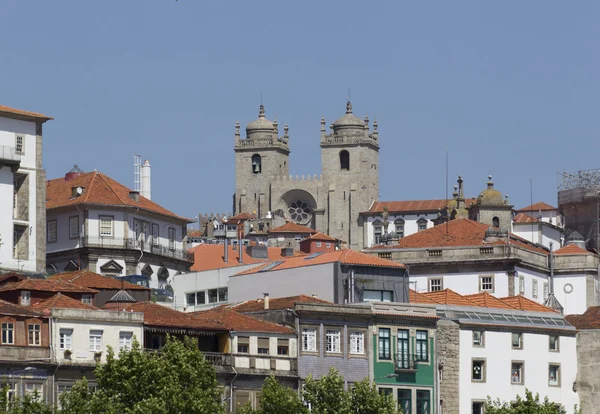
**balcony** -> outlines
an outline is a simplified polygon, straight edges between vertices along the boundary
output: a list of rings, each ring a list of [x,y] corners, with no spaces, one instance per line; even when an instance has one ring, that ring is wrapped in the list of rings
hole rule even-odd
[[[416,372],[418,369],[418,362],[428,362],[422,359],[419,355],[411,354],[402,354],[400,353],[394,356],[394,364],[395,372],[399,373],[404,372]]]
[[[159,244],[132,239],[105,237],[85,237],[80,240],[80,247],[99,248],[127,249],[132,250],[139,250],[153,254],[189,262],[193,262],[193,255],[186,250],[176,248]]]
[[[21,161],[21,154],[17,152],[15,147],[7,146],[0,146],[0,168],[6,165],[10,165],[14,172],[19,168]]]
[[[50,348],[46,347],[20,346],[2,345],[0,348],[0,359],[4,360],[17,361],[21,361],[42,360],[50,358]]]

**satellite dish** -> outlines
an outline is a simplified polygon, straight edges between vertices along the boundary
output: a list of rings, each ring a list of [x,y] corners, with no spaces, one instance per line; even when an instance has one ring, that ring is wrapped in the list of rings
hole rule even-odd
[[[79,195],[81,195],[83,192],[83,188],[81,187],[77,187],[76,189],[76,193]]]

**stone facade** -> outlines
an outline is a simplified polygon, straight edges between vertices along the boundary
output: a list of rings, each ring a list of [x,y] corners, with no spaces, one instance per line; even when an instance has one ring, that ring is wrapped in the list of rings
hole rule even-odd
[[[437,354],[440,376],[439,388],[440,404],[443,413],[459,413],[459,381],[460,377],[459,364],[460,330],[458,324],[448,320],[439,320],[437,326],[437,335],[436,340]]]
[[[596,411],[600,405],[600,377],[598,373],[600,369],[600,361],[597,357],[600,351],[600,331],[594,330],[584,330],[577,333],[577,378],[574,387],[579,397],[581,404],[582,413],[591,413]]]
[[[377,200],[379,191],[378,158],[379,149],[377,123],[373,123],[373,129],[370,133],[368,118],[361,120],[352,114],[352,105],[348,101],[345,115],[330,125],[331,133],[326,133],[325,120],[321,120],[321,141],[322,175],[294,178],[289,175],[289,143],[288,126],[284,126],[284,135],[280,137],[277,122],[267,121],[262,104],[258,119],[247,126],[245,139],[240,138],[240,125],[236,124],[235,144],[236,164],[236,191],[234,197],[234,214],[246,212],[255,214],[260,217],[279,211],[288,219],[347,242],[350,248],[359,249],[363,247],[363,227],[359,220],[359,213],[368,210],[373,202]]]

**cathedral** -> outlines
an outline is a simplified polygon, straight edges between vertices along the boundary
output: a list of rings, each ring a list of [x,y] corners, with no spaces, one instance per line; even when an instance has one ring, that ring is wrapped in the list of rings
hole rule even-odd
[[[346,242],[350,248],[359,249],[363,246],[363,228],[360,213],[368,210],[379,194],[378,158],[379,148],[377,122],[373,122],[373,127],[370,131],[368,116],[361,120],[352,113],[352,104],[348,100],[345,114],[330,125],[327,133],[325,118],[320,121],[320,139],[322,170],[321,175],[293,177],[289,174],[290,137],[287,123],[283,129],[283,135],[279,136],[279,127],[276,121],[271,121],[266,118],[264,106],[260,106],[258,119],[247,125],[245,139],[240,136],[240,124],[236,123],[235,141],[236,175],[236,186],[233,204],[234,215],[245,212],[261,217],[270,214],[280,213],[288,220],[330,235]]]

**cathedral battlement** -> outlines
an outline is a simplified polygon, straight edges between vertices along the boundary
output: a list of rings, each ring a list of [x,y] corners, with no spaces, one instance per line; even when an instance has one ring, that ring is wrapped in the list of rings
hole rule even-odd
[[[360,134],[344,135],[332,133],[324,136],[321,141],[321,145],[328,145],[353,144],[357,144],[365,142],[377,145],[377,133],[369,134],[365,132],[365,134]]]
[[[235,145],[235,149],[248,149],[271,148],[279,148],[283,150],[289,151],[289,148],[286,142],[282,138],[278,139],[270,138],[263,138],[261,139],[244,139],[236,140]]]
[[[295,175],[295,177],[292,175],[286,175],[278,176],[274,177],[274,181],[283,182],[303,182],[307,181],[314,182],[319,182],[323,181],[323,175],[321,174],[318,176],[315,174],[311,176],[310,174],[308,175],[299,175]]]

